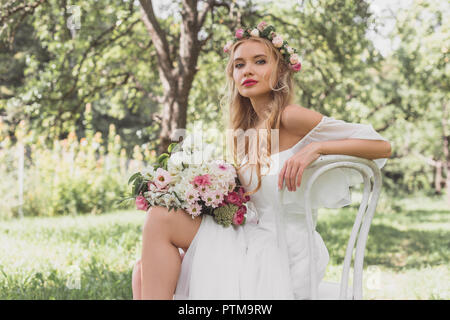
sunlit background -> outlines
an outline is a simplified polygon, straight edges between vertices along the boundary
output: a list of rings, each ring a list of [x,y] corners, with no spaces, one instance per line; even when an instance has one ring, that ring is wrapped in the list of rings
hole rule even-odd
[[[383,189],[371,227],[364,260],[364,299],[448,299],[450,290],[449,250],[450,246],[450,126],[449,86],[450,6],[447,1],[428,0],[374,1],[317,0],[279,1],[225,1],[206,14],[199,30],[183,28],[182,1],[153,1],[153,8],[160,30],[152,31],[147,1],[77,1],[61,3],[55,0],[11,1],[1,0],[0,17],[0,299],[131,299],[131,270],[141,251],[141,234],[144,212],[136,210],[133,202],[116,203],[131,191],[126,182],[132,173],[149,165],[166,149],[171,134],[179,127],[192,133],[196,124],[202,124],[207,142],[219,145],[226,127],[227,110],[220,102],[224,93],[226,56],[221,49],[240,23],[253,26],[263,19],[273,25],[301,54],[302,70],[296,77],[296,103],[335,118],[351,122],[369,124],[392,144],[393,153],[383,170]],[[361,195],[357,188],[352,206],[336,210],[321,208],[317,227],[326,244],[331,258],[324,280],[339,281],[345,250]],[[180,63],[181,32],[193,33],[201,43],[187,49],[187,54],[195,63],[184,68]],[[163,35],[167,46],[161,52],[154,41]],[[181,83],[188,84],[183,94],[172,90]],[[205,7],[204,1],[198,1],[198,15]]]

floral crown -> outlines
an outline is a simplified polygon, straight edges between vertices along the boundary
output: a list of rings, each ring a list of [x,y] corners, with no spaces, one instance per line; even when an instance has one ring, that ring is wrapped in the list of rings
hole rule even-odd
[[[284,40],[281,36],[276,34],[274,26],[268,25],[265,21],[261,21],[256,27],[243,29],[244,28],[238,28],[235,33],[235,37],[234,40],[229,40],[223,48],[224,52],[229,54],[231,46],[237,41],[244,38],[255,37],[260,37],[265,38],[271,41],[274,46],[279,50],[282,55],[284,60],[295,73],[301,70],[301,65],[298,54],[296,49],[289,46],[286,40]]]

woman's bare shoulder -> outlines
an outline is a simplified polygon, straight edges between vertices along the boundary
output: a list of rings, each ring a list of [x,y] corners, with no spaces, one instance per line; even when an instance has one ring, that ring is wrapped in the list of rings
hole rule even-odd
[[[301,137],[305,135],[310,131],[322,120],[323,116],[322,114],[318,112],[301,106],[296,104],[291,104],[283,108],[281,118],[281,125],[290,133]]]

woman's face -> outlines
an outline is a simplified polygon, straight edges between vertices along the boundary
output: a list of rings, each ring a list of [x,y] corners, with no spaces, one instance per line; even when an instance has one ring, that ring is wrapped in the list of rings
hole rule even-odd
[[[245,41],[237,47],[234,53],[233,70],[233,78],[240,94],[245,97],[253,97],[266,94],[271,91],[269,80],[272,70],[274,70],[274,57],[269,64],[269,57],[264,44],[254,41]],[[246,86],[243,82],[249,79],[257,81]]]

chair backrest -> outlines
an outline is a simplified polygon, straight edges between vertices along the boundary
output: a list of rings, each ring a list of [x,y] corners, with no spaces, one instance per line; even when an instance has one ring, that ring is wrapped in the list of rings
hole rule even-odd
[[[311,189],[317,178],[326,172],[335,168],[350,168],[358,171],[362,176],[364,183],[364,188],[362,200],[355,220],[346,251],[340,285],[339,299],[348,299],[347,294],[348,282],[351,262],[356,242],[356,249],[354,263],[352,299],[362,299],[362,282],[363,264],[365,247],[371,223],[378,201],[381,190],[382,181],[381,172],[377,165],[374,161],[358,157],[343,155],[322,155],[307,167],[309,168],[318,167],[307,181],[305,196],[305,209],[308,232],[309,244],[308,248],[310,257],[313,257],[314,238],[313,234],[315,230],[317,221],[317,210],[311,210],[310,195]],[[310,259],[311,299],[317,299],[318,289],[317,278],[315,272],[314,259]],[[371,177],[373,177],[373,185],[371,182]]]

